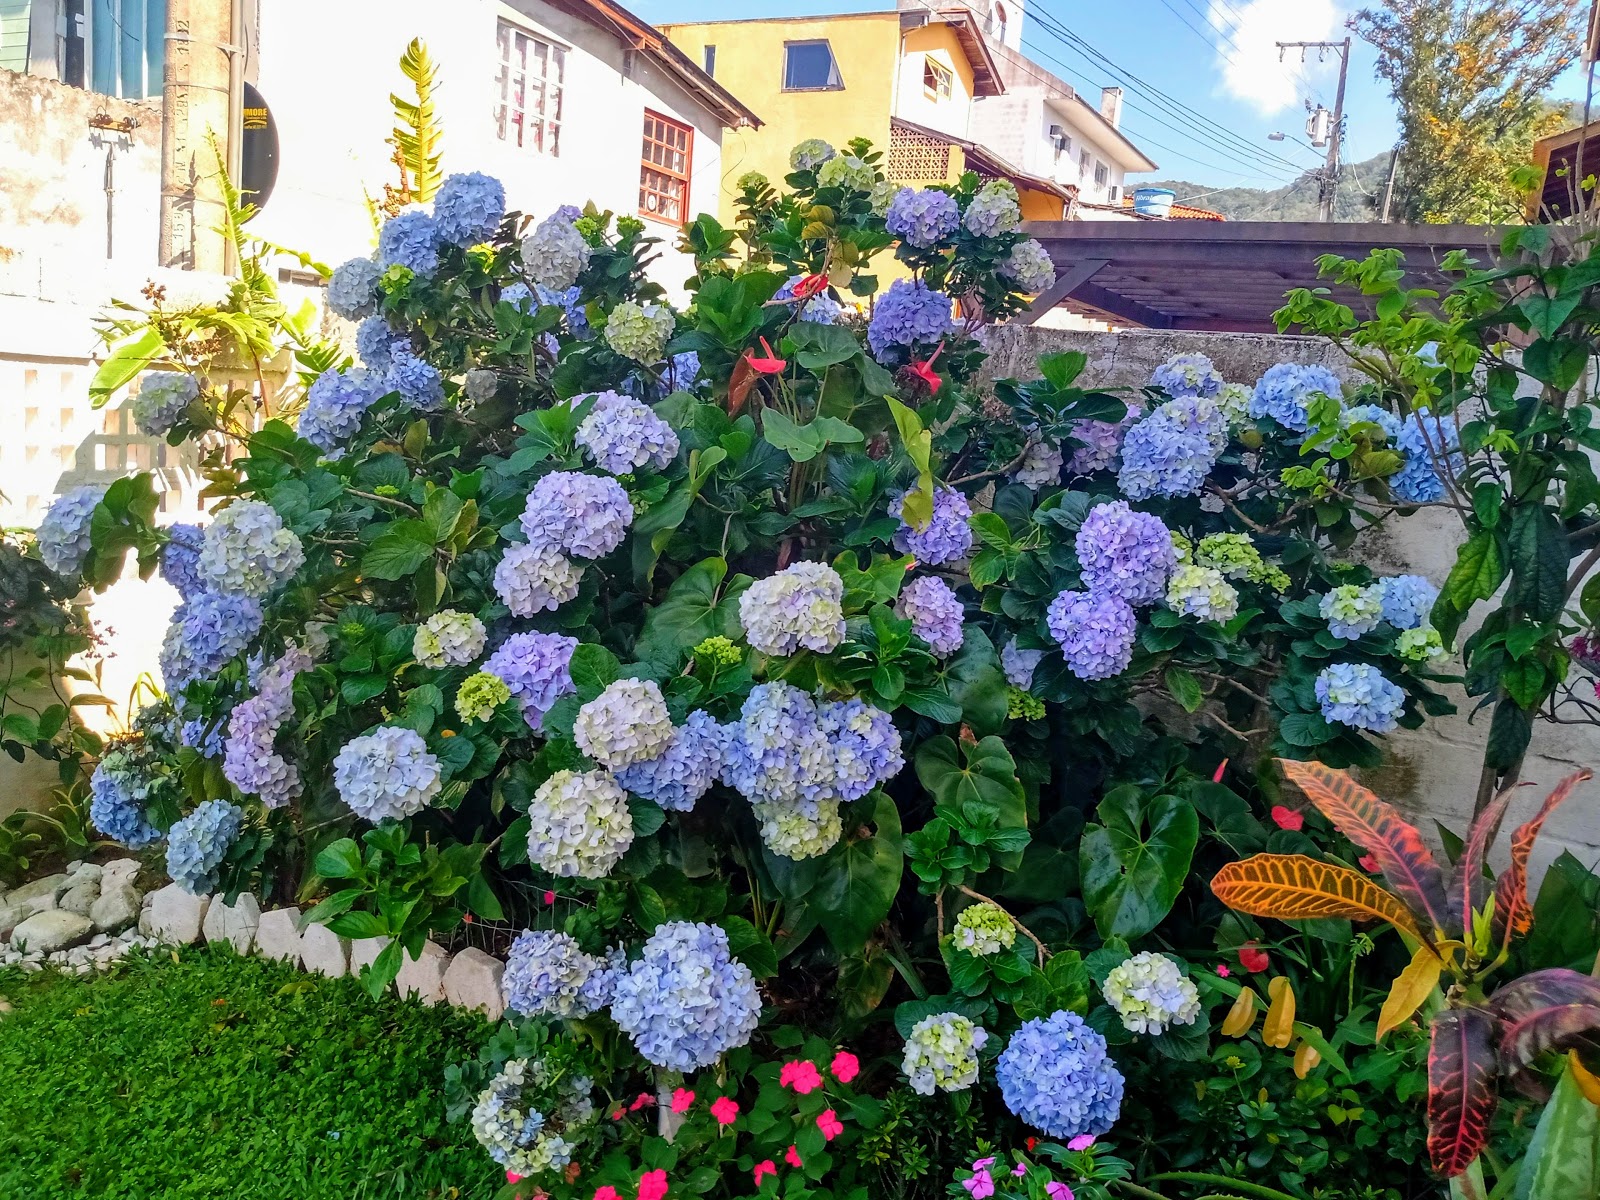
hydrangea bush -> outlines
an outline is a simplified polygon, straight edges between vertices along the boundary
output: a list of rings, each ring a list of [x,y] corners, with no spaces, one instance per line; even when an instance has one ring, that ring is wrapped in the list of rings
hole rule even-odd
[[[262,888],[319,900],[309,915],[345,936],[391,938],[366,978],[381,988],[425,939],[470,921],[512,928],[506,988],[519,1039],[568,1022],[597,1056],[578,1076],[536,1051],[503,1057],[474,1100],[473,1129],[507,1171],[590,1200],[609,1191],[569,1143],[584,1123],[562,1086],[581,1076],[605,1106],[674,1116],[689,1075],[794,1045],[776,1027],[867,1037],[885,1107],[955,1095],[1028,1136],[1104,1135],[1115,1127],[1124,1086],[1117,1055],[1203,1055],[1210,1025],[1175,962],[1132,946],[1158,936],[1208,953],[1217,940],[1185,880],[1283,834],[1254,815],[1266,753],[1374,763],[1382,733],[1448,707],[1431,684],[1426,580],[1382,580],[1346,557],[1356,525],[1350,506],[1283,480],[1338,382],[1299,368],[1268,370],[1249,401],[1197,355],[1172,361],[1136,396],[1083,389],[1081,355],[1046,356],[1038,380],[986,380],[983,326],[1020,311],[1054,270],[1023,232],[1014,188],[972,175],[931,189],[895,188],[869,145],[806,142],[784,187],[746,176],[734,228],[700,216],[682,237],[697,266],[686,296],[672,300],[647,274],[656,243],[640,220],[569,207],[523,219],[482,175],[447,178],[434,204],[390,219],[375,254],[334,270],[329,304],[361,326],[361,359],[327,366],[295,412],[239,428],[207,380],[159,381],[148,407],[172,419],[170,436],[230,445],[208,468],[221,503],[203,530],[157,524],[147,482],[58,500],[39,535],[50,567],[103,586],[132,549],[142,571],[180,581],[184,596],[163,656],[172,736],[103,763],[95,787],[101,831],[135,845],[166,838],[174,876],[193,890]],[[775,1160],[809,1173],[838,1122],[830,1109]],[[647,1160],[622,1196],[654,1194],[678,1160]],[[772,1161],[717,1160],[760,1186]],[[854,1114],[871,1133],[887,1119],[876,1101]],[[806,1094],[807,1072],[775,1085]]]

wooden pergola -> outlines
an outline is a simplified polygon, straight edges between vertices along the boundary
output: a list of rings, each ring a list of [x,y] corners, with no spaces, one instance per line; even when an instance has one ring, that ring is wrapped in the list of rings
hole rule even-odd
[[[1451,281],[1437,267],[1449,250],[1465,249],[1484,267],[1497,263],[1501,230],[1488,226],[1255,222],[1143,221],[1029,222],[1023,229],[1048,248],[1059,278],[1015,323],[1030,324],[1056,306],[1119,325],[1158,329],[1276,333],[1271,317],[1290,288],[1329,286],[1317,276],[1316,260],[1327,253],[1360,258],[1373,248],[1398,248],[1404,254],[1407,286],[1447,290]],[[1370,303],[1356,291],[1334,288],[1333,295],[1360,314],[1370,312]]]

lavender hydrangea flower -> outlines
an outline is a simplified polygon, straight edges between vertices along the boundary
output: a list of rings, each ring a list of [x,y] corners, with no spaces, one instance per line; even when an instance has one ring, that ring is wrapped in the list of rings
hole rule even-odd
[[[612,478],[576,472],[553,472],[539,479],[530,493],[520,524],[530,545],[553,547],[580,558],[597,559],[612,553],[623,541],[634,517],[634,509],[624,489]]]
[[[921,576],[905,585],[895,603],[894,610],[898,617],[911,620],[914,634],[927,643],[936,657],[944,658],[958,650],[964,642],[964,608],[952,589],[941,579],[935,576]]]
[[[160,575],[177,591],[183,600],[188,600],[208,589],[198,573],[198,558],[203,539],[203,531],[199,525],[190,523],[178,523],[167,528],[168,541],[162,549],[160,559]]]
[[[438,758],[428,751],[422,737],[411,729],[395,726],[381,726],[371,733],[353,738],[342,747],[333,763],[334,783],[340,797],[358,816],[373,823],[407,818],[423,811],[442,790],[442,767]]]
[[[1228,622],[1238,615],[1239,595],[1216,568],[1197,565],[1183,565],[1176,567],[1168,585],[1166,599],[1168,606],[1180,616],[1190,616],[1203,621]]]
[[[539,224],[533,233],[523,240],[521,248],[524,265],[535,283],[559,291],[573,286],[588,264],[593,250],[574,226],[574,221],[559,210]]]
[[[952,329],[950,296],[930,288],[919,280],[896,279],[877,300],[868,329],[868,343],[874,357],[882,361],[902,362],[912,349],[918,346],[931,347],[948,336]]]
[[[185,372],[147,371],[140,378],[140,389],[128,402],[130,413],[136,425],[149,437],[165,437],[199,394],[199,385],[194,376]]]
[[[399,393],[404,407],[419,412],[435,412],[443,408],[445,396],[442,376],[438,369],[411,351],[409,344],[401,342],[392,347],[390,364],[382,385],[387,392]]]
[[[1031,689],[1034,674],[1045,653],[1039,649],[1027,649],[1019,647],[1016,638],[1012,637],[1003,648],[1001,654],[1002,668],[1009,684],[1025,691]]]
[[[1052,601],[1047,614],[1047,624],[1051,634],[1061,647],[1070,671],[1078,678],[1089,681],[1111,678],[1124,672],[1130,664],[1136,632],[1136,614],[1126,600],[1112,592],[1063,591]]]
[[[433,216],[438,236],[444,243],[466,247],[489,241],[496,233],[505,214],[505,191],[500,181],[481,172],[451,174],[443,181],[434,197]]]
[[[1078,1014],[1059,1010],[1047,1018],[1035,1018],[1020,1026],[997,1061],[996,1074],[1005,1106],[1025,1122],[1061,1141],[1086,1134],[1099,1136],[1109,1132],[1119,1116],[1125,1080],[1110,1057],[1104,1037],[1088,1026]]]
[[[791,685],[778,681],[755,685],[742,706],[740,720],[731,728],[726,749],[725,774],[727,782],[752,802],[808,807],[820,801],[836,801],[837,759],[811,697]]]
[[[1126,1030],[1157,1037],[1172,1026],[1193,1024],[1199,1018],[1201,1007],[1197,987],[1171,958],[1152,952],[1142,952],[1130,957],[1111,970],[1102,989],[1107,1002],[1117,1012]]]
[[[1437,471],[1434,458],[1443,456],[1447,470],[1454,478],[1465,470],[1465,456],[1460,453],[1460,435],[1456,422],[1430,414],[1411,413],[1395,441],[1406,456],[1401,469],[1389,478],[1389,484],[1397,499],[1408,504],[1434,503],[1445,495],[1445,486]]]
[[[676,319],[671,309],[661,304],[643,304],[633,301],[623,301],[614,307],[606,323],[605,336],[607,343],[617,354],[640,363],[651,364],[659,361],[675,328]]]
[[[298,419],[298,434],[314,445],[329,459],[341,457],[348,442],[359,432],[364,414],[385,390],[382,381],[360,367],[344,371],[330,368],[319,376],[307,391],[306,403]]]
[[[585,569],[570,561],[553,546],[543,545],[514,544],[508,546],[494,573],[493,580],[496,593],[516,617],[531,617],[542,611],[554,611],[577,596]]]
[[[153,782],[147,768],[127,743],[116,744],[100,759],[91,778],[90,821],[103,835],[132,849],[138,849],[160,840],[162,835],[148,820],[146,812]]]
[[[404,267],[418,277],[425,278],[432,276],[439,264],[439,231],[433,218],[419,210],[403,212],[384,223],[379,233],[378,266],[384,270],[396,266]]]
[[[1406,693],[1382,674],[1377,668],[1365,663],[1335,663],[1324,669],[1315,680],[1315,691],[1323,716],[1328,721],[1375,733],[1385,733],[1395,729],[1404,707]]]
[[[1156,515],[1135,511],[1124,500],[1098,504],[1088,514],[1076,535],[1075,545],[1084,584],[1091,591],[1115,594],[1135,606],[1152,605],[1164,597],[1167,581],[1177,562],[1168,527]]]
[[[500,378],[498,372],[491,368],[474,368],[466,372],[462,383],[461,394],[467,407],[489,402],[498,394]]]
[[[91,548],[91,523],[94,511],[104,496],[106,488],[98,485],[81,485],[62,494],[50,505],[35,531],[40,558],[50,570],[61,576],[73,576],[81,570]]]
[[[571,656],[578,644],[578,639],[554,633],[528,632],[509,636],[484,664],[484,670],[502,679],[518,701],[530,729],[539,732],[544,716],[559,698],[575,691],[569,668]]]
[[[413,657],[424,667],[435,670],[468,665],[482,653],[486,643],[486,629],[483,622],[475,615],[454,610],[443,610],[431,616],[417,628],[412,645]]]
[[[834,755],[834,788],[841,799],[847,801],[859,800],[898,774],[905,764],[900,735],[889,714],[857,698],[823,704],[817,710],[818,727],[828,739]]]
[[[1329,631],[1333,636],[1347,640],[1357,640],[1376,627],[1383,619],[1381,585],[1364,586],[1349,584],[1333,588],[1320,599],[1319,613],[1329,623]]]
[[[1428,579],[1418,575],[1409,574],[1384,578],[1378,584],[1383,620],[1398,630],[1414,629],[1426,624],[1440,592]]]
[[[1213,398],[1219,395],[1225,382],[1209,357],[1203,354],[1176,354],[1154,370],[1150,381],[1151,385],[1162,389],[1171,397],[1195,396]]]
[[[769,655],[788,656],[803,648],[819,653],[830,653],[845,637],[845,623],[842,610],[843,582],[837,573],[825,563],[799,562],[751,585],[739,599],[740,619],[750,646]]]
[[[244,813],[241,808],[222,799],[212,799],[201,803],[191,812],[174,823],[168,833],[166,868],[169,876],[184,892],[199,896],[212,894],[218,885],[218,873],[229,849],[242,832]]]
[[[844,307],[825,290],[817,293],[803,303],[799,313],[799,320],[818,324],[835,325],[844,312]],[[796,275],[790,277],[774,295],[774,301],[788,302],[794,300],[796,288],[806,276]]]
[[[925,1016],[914,1025],[907,1039],[901,1068],[914,1092],[931,1096],[935,1090],[954,1092],[967,1090],[977,1081],[979,1072],[978,1052],[987,1044],[988,1032],[965,1016],[952,1012]]]
[[[261,598],[289,580],[304,564],[304,553],[299,537],[285,527],[281,517],[268,503],[240,498],[216,515],[205,530],[196,570],[213,590]]]
[[[263,612],[260,602],[251,596],[206,591],[178,605],[168,629],[159,656],[160,668],[169,692],[179,692],[193,680],[214,676],[224,665],[244,652],[261,628]]]
[[[1125,433],[1140,417],[1139,410],[1131,406],[1123,419],[1115,422],[1082,419],[1072,422],[1070,436],[1082,445],[1075,448],[1066,464],[1068,474],[1077,477],[1116,467]]]
[[[409,339],[391,326],[386,318],[379,314],[365,318],[358,326],[356,334],[356,345],[358,357],[369,370],[379,373],[379,377],[392,366],[394,345],[398,342],[409,345]]]
[[[674,731],[670,745],[660,756],[628,765],[616,772],[616,779],[627,790],[669,811],[690,812],[722,771],[726,744],[730,735],[709,713],[697,709]]]
[[[907,523],[903,515],[904,495],[897,496],[891,503],[890,515],[901,520],[900,528],[894,533],[893,546],[902,553],[910,553],[925,565],[940,565],[958,561],[967,554],[973,544],[973,534],[968,522],[971,515],[970,505],[965,496],[954,488],[939,485],[934,492],[932,517],[925,528],[918,530]]]
[[[1033,490],[1058,484],[1065,464],[1064,455],[1058,447],[1041,440],[1029,441],[1019,466],[1012,476],[1012,481]]]
[[[674,355],[668,360],[663,375],[663,383],[669,391],[693,391],[702,380],[702,365],[698,353],[694,351],[685,351]]]
[[[798,143],[791,149],[790,160],[791,170],[798,172],[815,170],[833,158],[837,153],[831,145],[821,139],[811,138]]]
[[[1045,291],[1055,283],[1057,275],[1053,261],[1044,246],[1035,239],[1029,238],[1018,242],[998,268],[1000,276],[1012,282],[1020,292],[1035,294]]]
[[[1306,432],[1309,427],[1308,406],[1315,395],[1322,394],[1337,400],[1342,398],[1342,388],[1339,380],[1332,372],[1322,366],[1281,363],[1268,369],[1257,383],[1249,408],[1249,416],[1256,418],[1269,417],[1287,429],[1300,433]]]
[[[244,794],[257,796],[268,809],[280,808],[301,793],[301,781],[297,766],[276,749],[276,739],[283,723],[294,714],[293,682],[296,675],[312,666],[312,656],[299,647],[290,647],[283,655],[262,669],[256,680],[256,694],[234,706],[230,714],[222,768],[225,777]]]
[[[885,218],[887,230],[913,247],[929,249],[951,238],[960,227],[961,217],[958,203],[949,193],[935,188],[919,190],[905,187],[896,192],[889,204]]]
[[[1020,203],[1015,185],[1006,180],[996,179],[983,184],[969,204],[963,218],[967,231],[977,237],[990,237],[1016,230],[1021,222]]]
[[[383,270],[373,258],[354,258],[342,264],[333,271],[327,290],[328,307],[337,315],[351,321],[357,321],[374,314],[377,303],[377,286]]]
[[[1128,430],[1121,448],[1122,463],[1118,476],[1118,485],[1127,497],[1138,500],[1156,496],[1185,496],[1199,492],[1227,441],[1227,419],[1215,402],[1199,397],[1185,397],[1162,405]]]
[[[675,458],[679,449],[679,438],[670,426],[639,400],[610,391],[593,394],[594,404],[578,428],[575,439],[587,452],[591,461],[601,469],[617,475],[627,474],[647,465],[658,471],[664,470]],[[573,399],[574,406],[589,397],[579,396]]]
[[[564,1019],[583,1019],[608,1005],[617,972],[604,960],[585,953],[574,938],[563,932],[526,930],[513,941],[508,954],[502,984],[506,1007],[524,1016],[548,1016]]]
[[[600,695],[579,708],[572,733],[578,748],[603,767],[616,770],[659,757],[671,747],[675,731],[658,684],[652,680],[620,679],[608,684]]]
[[[731,956],[727,934],[717,925],[670,921],[658,927],[644,945],[642,957],[619,976],[614,991],[610,1015],[631,1039],[640,1055],[659,1068],[687,1072],[710,1066],[723,1054],[746,1044],[757,1027],[762,1002],[750,970]]]

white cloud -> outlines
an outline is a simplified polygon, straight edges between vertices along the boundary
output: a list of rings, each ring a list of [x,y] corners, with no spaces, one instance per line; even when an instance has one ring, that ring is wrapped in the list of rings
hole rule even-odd
[[[1283,52],[1282,62],[1276,42],[1333,40],[1339,31],[1341,13],[1333,0],[1210,0],[1211,23],[1229,36],[1218,36],[1218,68],[1222,77],[1222,91],[1250,105],[1264,116],[1299,108],[1308,91],[1304,78],[1320,82],[1338,65],[1332,52],[1320,65],[1315,51],[1309,52],[1303,66],[1297,49]]]

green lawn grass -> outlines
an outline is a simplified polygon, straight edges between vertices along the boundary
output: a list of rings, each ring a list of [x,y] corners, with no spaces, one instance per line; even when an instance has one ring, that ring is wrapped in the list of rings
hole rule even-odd
[[[361,1198],[490,1197],[505,1181],[464,1125],[445,1122],[442,1076],[451,1055],[472,1055],[489,1031],[479,1017],[390,998],[375,1004],[352,979],[329,980],[217,948],[159,952],[96,977],[0,971],[0,993],[13,1009],[0,1017],[0,1197],[30,1200],[59,1197],[350,1200]]]

